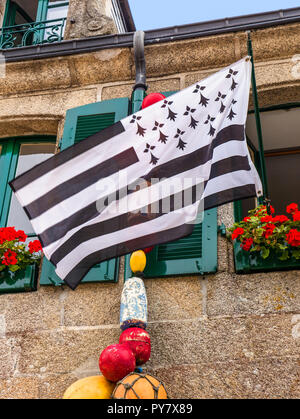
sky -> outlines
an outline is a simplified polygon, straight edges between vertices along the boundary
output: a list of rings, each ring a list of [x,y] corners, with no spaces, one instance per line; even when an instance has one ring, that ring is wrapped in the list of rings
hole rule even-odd
[[[212,0],[208,1],[198,0],[129,0],[129,2],[137,30],[147,30],[186,24],[242,15],[258,13],[296,7],[300,6],[299,0],[252,0],[248,1],[228,0]]]

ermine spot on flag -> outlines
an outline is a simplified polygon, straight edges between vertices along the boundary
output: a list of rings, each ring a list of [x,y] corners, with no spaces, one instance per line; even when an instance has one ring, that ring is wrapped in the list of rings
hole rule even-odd
[[[136,113],[72,146],[32,169],[14,180],[10,184],[29,217],[36,233],[40,238],[45,255],[56,267],[56,273],[74,290],[87,272],[97,263],[126,254],[138,249],[172,241],[191,234],[200,208],[206,209],[244,198],[262,195],[262,185],[249,154],[245,137],[245,127],[248,107],[251,73],[251,61],[247,57],[168,98]]]

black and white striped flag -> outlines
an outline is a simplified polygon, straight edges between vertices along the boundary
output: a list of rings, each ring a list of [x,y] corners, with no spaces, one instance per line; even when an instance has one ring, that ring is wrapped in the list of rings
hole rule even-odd
[[[263,194],[261,182],[249,155],[245,137],[245,127],[248,106],[251,72],[251,61],[246,57],[233,65],[168,98],[130,116],[52,157],[14,180],[10,184],[29,217],[42,244],[45,255],[56,267],[56,272],[73,290],[94,264],[146,247],[175,240],[192,233],[200,203],[207,209],[232,201]]]

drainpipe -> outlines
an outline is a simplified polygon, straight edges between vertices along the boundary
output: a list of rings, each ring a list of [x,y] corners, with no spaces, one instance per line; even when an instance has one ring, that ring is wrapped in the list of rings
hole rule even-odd
[[[134,34],[133,44],[135,61],[136,75],[136,80],[135,84],[133,88],[132,99],[132,114],[140,110],[147,89],[146,80],[146,66],[144,54],[144,43],[145,33],[142,31],[136,31]]]

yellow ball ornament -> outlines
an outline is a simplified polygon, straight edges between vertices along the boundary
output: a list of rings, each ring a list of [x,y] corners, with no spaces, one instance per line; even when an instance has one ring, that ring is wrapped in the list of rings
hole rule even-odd
[[[97,376],[92,376],[81,379],[73,383],[65,392],[62,399],[110,399],[112,393],[115,387],[115,383],[110,382],[106,380],[104,376],[101,375]]]
[[[139,250],[134,252],[133,252],[130,259],[130,267],[132,272],[134,273],[139,272],[143,272],[146,266],[146,255],[143,250]]]

